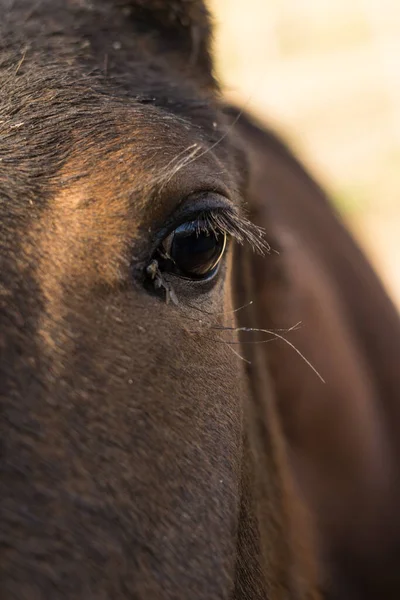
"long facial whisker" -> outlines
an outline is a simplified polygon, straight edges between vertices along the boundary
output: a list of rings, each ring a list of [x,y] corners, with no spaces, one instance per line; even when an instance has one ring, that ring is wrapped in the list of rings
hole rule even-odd
[[[171,181],[174,176],[178,174],[180,170],[195,160],[196,155],[200,152],[201,148],[198,144],[193,144],[182,152],[190,152],[180,160],[175,165],[169,173],[165,171],[167,171],[168,167],[172,165],[182,153],[180,153],[162,169],[162,173],[160,177],[153,182],[153,185],[159,185],[158,191],[161,192],[164,187]]]
[[[279,339],[283,341],[297,353],[302,359],[311,369],[324,384],[326,383],[324,379],[318,371],[312,364],[295,345],[282,335],[278,333],[275,332],[274,335]],[[267,330],[264,331],[267,333],[272,333]]]
[[[281,340],[295,351],[309,367],[317,376],[321,381],[322,383],[326,383],[322,376],[318,371],[312,364],[293,343],[288,340],[287,338],[273,330],[261,329],[255,328],[237,327],[239,328],[226,328],[229,330],[238,332],[242,331],[251,332],[259,332],[266,333],[273,336],[277,339]]]
[[[160,190],[171,181],[172,178],[181,170],[207,154],[217,147],[229,134],[233,129],[246,109],[251,99],[250,95],[235,118],[218,140],[209,147],[201,151],[201,146],[195,143],[179,153],[163,168],[161,176],[152,183],[161,185]],[[185,156],[175,165],[170,173],[167,173],[168,168],[174,164],[181,155],[186,152],[190,152]]]
[[[228,340],[220,338],[219,340],[213,340],[217,342],[226,343],[232,345],[249,345],[266,344],[277,340],[278,338],[274,337],[269,339],[263,340],[256,340],[244,341]]]
[[[228,343],[227,342],[227,347],[240,359],[248,364],[251,364],[251,362],[242,356]],[[218,341],[222,341],[224,340],[220,340]]]
[[[238,312],[248,307],[253,304],[253,301],[248,302],[248,303],[233,310],[227,311],[223,311],[211,312],[192,305],[187,304],[188,307],[192,309],[200,312],[207,315],[211,316],[215,316],[233,314]]]
[[[188,164],[192,162],[196,161],[217,147],[229,134],[233,129],[239,120],[246,109],[251,100],[251,96],[249,96],[242,106],[242,107],[232,122],[227,128],[220,138],[215,142],[208,148],[207,148],[202,152],[193,158]]]
[[[299,322],[292,326],[288,328],[280,328],[272,329],[272,328],[268,330],[256,328],[239,327],[219,326],[212,326],[213,329],[217,329],[223,331],[225,330],[234,332],[237,331],[254,332],[269,333],[274,332],[272,333],[279,332],[288,333],[294,331],[296,331],[300,329],[302,325],[302,321]]]

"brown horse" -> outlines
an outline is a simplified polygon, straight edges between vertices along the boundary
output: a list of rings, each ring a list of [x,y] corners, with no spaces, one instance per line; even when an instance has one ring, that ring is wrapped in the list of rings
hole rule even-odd
[[[201,1],[193,0],[0,0],[0,246],[1,252],[0,373],[2,406],[1,583],[3,599],[235,599],[400,598],[399,553],[399,383],[400,329],[398,316],[376,277],[316,185],[278,139],[243,115],[222,105],[212,71],[209,17]]]

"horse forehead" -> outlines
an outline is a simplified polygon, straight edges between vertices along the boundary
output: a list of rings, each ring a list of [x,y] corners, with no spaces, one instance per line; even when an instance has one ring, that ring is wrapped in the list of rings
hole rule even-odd
[[[100,181],[102,186],[108,178],[114,189],[124,182],[133,185],[136,189],[152,187],[163,184],[175,174],[202,159],[201,164],[211,169],[218,169],[218,161],[214,153],[210,152],[210,142],[205,133],[195,126],[188,120],[153,107],[129,105],[113,110],[113,117],[109,118],[108,110],[92,121],[85,115],[81,118],[77,117],[71,143],[71,151],[66,165],[60,175],[60,184],[65,185],[77,178],[83,177],[95,184]],[[107,178],[113,172],[114,176]]]
[[[212,152],[205,133],[187,119],[154,106],[142,105],[129,99],[109,102],[97,97],[92,98],[88,111],[86,92],[80,92],[79,88],[73,92],[73,109],[66,110],[65,117],[69,130],[63,137],[64,127],[59,118],[65,103],[60,101],[60,96],[44,89],[45,102],[41,105],[35,102],[26,111],[23,119],[11,124],[13,138],[25,137],[24,128],[30,131],[29,146],[36,158],[35,146],[47,148],[40,160],[44,169],[57,161],[59,155],[65,158],[51,175],[50,193],[41,195],[41,187],[33,195],[30,188],[34,168],[30,158],[26,159],[24,186],[19,180],[18,170],[9,169],[8,182],[11,200],[3,209],[12,210],[15,205],[30,223],[25,230],[16,232],[20,241],[14,253],[8,252],[8,260],[29,258],[29,264],[34,263],[46,295],[53,297],[60,275],[95,283],[117,284],[124,275],[132,246],[143,231],[149,238],[155,225],[163,223],[179,202],[195,191],[229,186],[219,158]],[[29,200],[24,198],[25,187],[29,192]],[[10,244],[16,246],[15,240],[9,238]],[[45,177],[43,189],[49,184]]]
[[[202,132],[185,120],[159,110],[144,106],[125,109],[110,122],[106,117],[103,123],[100,119],[91,128],[85,120],[85,128],[89,133],[79,131],[78,122],[70,155],[55,179],[56,192],[51,199],[52,210],[61,212],[64,216],[73,215],[75,219],[95,216],[112,220],[115,225],[119,218],[125,218],[131,228],[135,225],[149,229],[156,223],[161,223],[185,197],[196,191],[213,190],[228,190],[232,183],[228,165],[216,154]]]
[[[214,122],[207,106],[204,111],[209,128],[200,127],[190,119],[190,101],[181,100],[186,105],[188,114],[184,116],[153,106],[143,105],[131,98],[115,98],[88,93],[86,89],[73,89],[55,90],[58,78],[51,78],[52,87],[33,93],[28,103],[21,100],[21,106],[14,102],[18,109],[13,111],[10,102],[9,111],[4,100],[0,104],[4,118],[0,124],[3,135],[0,144],[0,156],[4,154],[3,169],[3,181],[17,193],[22,184],[27,189],[33,181],[36,187],[42,180],[45,188],[51,180],[53,191],[60,188],[60,198],[66,199],[65,190],[70,190],[70,203],[79,203],[101,187],[101,197],[128,195],[147,199],[157,186],[166,187],[176,175],[187,172],[189,165],[192,172],[198,167],[209,174],[221,172],[221,162],[210,148],[218,133],[213,132]],[[41,195],[34,201],[40,204],[45,196]],[[37,176],[38,169],[42,175],[46,170],[46,177]],[[23,189],[23,195],[31,190]]]

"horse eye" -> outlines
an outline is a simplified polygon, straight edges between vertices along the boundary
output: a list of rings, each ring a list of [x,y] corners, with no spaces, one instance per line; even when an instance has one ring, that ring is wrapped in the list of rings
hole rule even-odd
[[[166,237],[158,251],[160,270],[178,275],[185,278],[199,280],[211,277],[216,271],[223,255],[226,244],[226,233],[212,228],[203,220],[198,220],[185,222],[174,230],[170,235]]]

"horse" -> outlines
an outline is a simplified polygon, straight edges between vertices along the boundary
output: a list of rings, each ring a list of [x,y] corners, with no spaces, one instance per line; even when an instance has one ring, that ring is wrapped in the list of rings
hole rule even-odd
[[[6,599],[243,599],[398,598],[400,589],[397,561],[399,546],[399,380],[400,328],[398,315],[385,290],[321,189],[283,142],[269,128],[241,110],[225,104],[213,71],[211,17],[201,0],[0,0],[0,257],[1,263],[0,358],[2,450],[1,543],[2,598]]]

